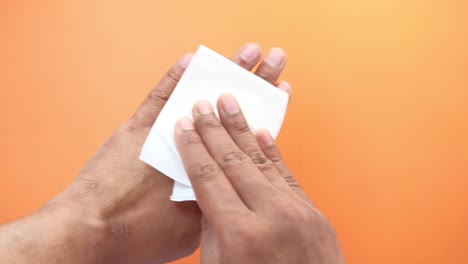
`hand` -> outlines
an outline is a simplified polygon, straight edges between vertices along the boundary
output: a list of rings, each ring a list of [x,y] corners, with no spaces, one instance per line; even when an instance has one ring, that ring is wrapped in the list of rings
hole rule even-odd
[[[14,240],[27,230],[31,231],[29,237],[22,236],[30,246],[38,244],[33,237],[37,228],[30,230],[30,226],[42,226],[38,235],[41,242],[41,249],[34,246],[29,247],[36,261],[44,263],[141,263],[167,262],[190,254],[199,246],[201,213],[195,202],[176,203],[169,200],[173,185],[173,181],[138,159],[139,153],[151,127],[190,61],[191,54],[185,56],[171,68],[131,118],[117,129],[113,135],[104,143],[87,163],[73,183],[63,192],[35,215],[17,223],[3,228],[4,233],[11,233]],[[285,54],[279,49],[272,49],[255,73],[270,83],[275,83],[285,64]],[[250,71],[261,60],[261,51],[257,44],[247,44],[231,60]],[[15,251],[10,247],[19,242],[11,243],[4,234],[0,241],[0,258]],[[46,252],[49,241],[53,250],[53,259]],[[287,90],[289,86],[283,81],[276,85],[281,89]],[[20,255],[30,264],[32,260],[22,251],[16,255]],[[50,228],[54,226],[54,232],[49,232]],[[48,234],[48,239],[44,239],[44,233]],[[72,250],[76,251],[74,256]],[[15,231],[21,229],[19,233]]]
[[[176,127],[176,140],[183,163],[192,183],[198,202],[204,216],[202,235],[201,263],[293,263],[342,264],[344,260],[333,227],[320,211],[314,207],[287,168],[271,136],[265,131],[260,131],[256,138],[251,132],[233,96],[227,94],[219,98],[218,110],[221,121],[217,118],[208,102],[202,101],[196,104],[193,110],[193,122],[187,118],[180,119]]]

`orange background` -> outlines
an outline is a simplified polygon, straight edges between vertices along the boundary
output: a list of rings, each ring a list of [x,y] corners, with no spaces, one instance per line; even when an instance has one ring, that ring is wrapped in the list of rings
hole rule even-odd
[[[283,47],[289,55],[288,67],[282,77],[293,85],[293,96],[287,118],[278,142],[293,171],[314,201],[336,225],[348,263],[364,264],[379,263],[468,263],[468,192],[468,29],[467,2],[452,0],[382,0],[196,1],[128,1],[0,0],[0,222],[5,222],[32,212],[57,194],[70,182],[87,159],[116,126],[130,115],[169,66],[185,52],[194,50],[200,42],[228,56],[249,40],[257,42],[265,49],[275,46]],[[196,255],[178,263],[197,263]]]

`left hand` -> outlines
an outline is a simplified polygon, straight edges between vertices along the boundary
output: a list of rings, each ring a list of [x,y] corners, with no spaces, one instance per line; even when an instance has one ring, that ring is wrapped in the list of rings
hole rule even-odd
[[[85,244],[87,255],[91,256],[92,249],[100,249],[100,252],[106,252],[104,257],[98,256],[101,262],[114,263],[127,263],[168,262],[189,255],[199,246],[201,214],[196,202],[173,202],[169,200],[173,184],[172,180],[138,159],[141,148],[153,124],[178,82],[190,60],[191,55],[186,55],[170,69],[131,118],[116,130],[87,163],[73,183],[60,195],[50,203],[48,207],[57,205],[73,209],[69,216],[79,220],[81,225],[88,226],[93,230],[93,246]],[[270,83],[275,84],[285,64],[286,58],[283,51],[277,48],[271,50],[260,64],[255,73]],[[261,49],[255,44],[248,44],[232,57],[233,61],[249,71],[261,60]],[[277,87],[284,89],[288,87],[286,83],[280,82]]]
[[[190,60],[191,55],[187,55],[172,67],[132,117],[118,129],[102,146],[81,171],[76,180],[62,196],[73,197],[73,205],[79,205],[87,212],[93,212],[96,219],[101,219],[105,228],[104,236],[106,243],[110,243],[113,253],[111,263],[127,263],[168,262],[191,254],[199,245],[201,212],[195,202],[173,202],[168,199],[172,191],[173,181],[161,173],[138,159],[141,148],[153,124],[178,82]],[[275,84],[285,64],[286,58],[284,52],[277,48],[271,50],[260,64],[255,74],[270,82]],[[261,59],[261,50],[259,45],[247,43],[231,60],[250,71]],[[287,83],[281,82],[277,86],[283,89],[288,88]]]
[[[173,202],[169,200],[173,185],[173,181],[158,171],[138,159],[141,148],[153,124],[178,82],[190,60],[191,55],[187,55],[171,68],[130,119],[120,126],[90,159],[69,187],[36,213],[14,222],[0,226],[0,260],[11,263],[164,263],[189,255],[199,246],[201,213],[195,202]],[[277,48],[271,50],[260,64],[255,73],[272,84],[276,84],[277,79],[284,67],[286,59],[284,52]],[[262,59],[261,49],[255,44],[246,44],[231,60],[249,71]],[[281,89],[288,89],[287,83],[280,82],[276,85]]]

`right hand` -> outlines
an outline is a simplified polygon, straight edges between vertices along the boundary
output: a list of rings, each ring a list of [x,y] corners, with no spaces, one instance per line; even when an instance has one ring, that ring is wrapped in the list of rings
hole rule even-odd
[[[193,122],[187,118],[180,119],[176,127],[176,140],[182,160],[195,192],[200,207],[205,218],[202,233],[202,246],[201,263],[247,264],[252,263],[291,263],[342,264],[344,261],[333,226],[319,210],[312,204],[291,174],[282,160],[279,152],[271,136],[265,131],[258,132],[257,139],[251,132],[233,96],[225,95],[218,100],[218,111],[221,121],[217,118],[208,102],[198,102],[193,109]]]

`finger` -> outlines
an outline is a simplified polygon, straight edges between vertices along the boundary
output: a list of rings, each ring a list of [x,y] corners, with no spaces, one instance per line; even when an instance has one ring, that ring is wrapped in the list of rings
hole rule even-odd
[[[262,53],[261,49],[259,45],[255,43],[247,43],[232,57],[232,61],[249,71],[260,61],[262,54]]]
[[[131,119],[137,124],[146,127],[151,127],[176,86],[183,73],[190,62],[192,58],[193,54],[190,53],[183,56],[176,64],[171,67],[157,85],[153,89],[134,114]]]
[[[284,81],[281,81],[276,84],[276,86],[277,88],[286,92],[291,96],[292,90],[291,86],[288,82]]]
[[[302,188],[294,177],[290,172],[290,171],[283,160],[279,151],[273,139],[267,130],[259,130],[256,135],[262,149],[265,154],[265,156],[269,158],[277,167],[282,176],[288,184],[293,191],[301,198],[305,199],[307,201],[311,202]]]
[[[218,101],[218,111],[223,125],[236,144],[243,152],[247,154],[269,181],[275,186],[285,191],[291,191],[288,185],[273,163],[265,156],[258,142],[249,127],[244,117],[238,104],[233,96],[229,94],[223,94]]]
[[[256,208],[259,203],[262,203],[270,197],[269,193],[274,189],[273,185],[269,182],[248,156],[241,150],[238,147],[226,131],[219,120],[215,115],[209,102],[205,101],[200,101],[194,107],[193,113],[195,126],[206,148],[215,161],[217,162],[226,175],[241,198],[248,207],[252,209]]]
[[[272,84],[275,84],[283,69],[286,63],[286,57],[285,53],[282,49],[278,48],[272,48],[268,53],[265,58],[260,64],[258,68],[255,73],[255,74]]]
[[[215,223],[233,215],[237,215],[243,210],[247,210],[247,208],[238,195],[231,184],[215,161],[209,154],[202,141],[195,129],[191,120],[187,118],[181,118],[176,125],[175,132],[176,144],[185,169],[191,181],[199,206],[210,222]]]

